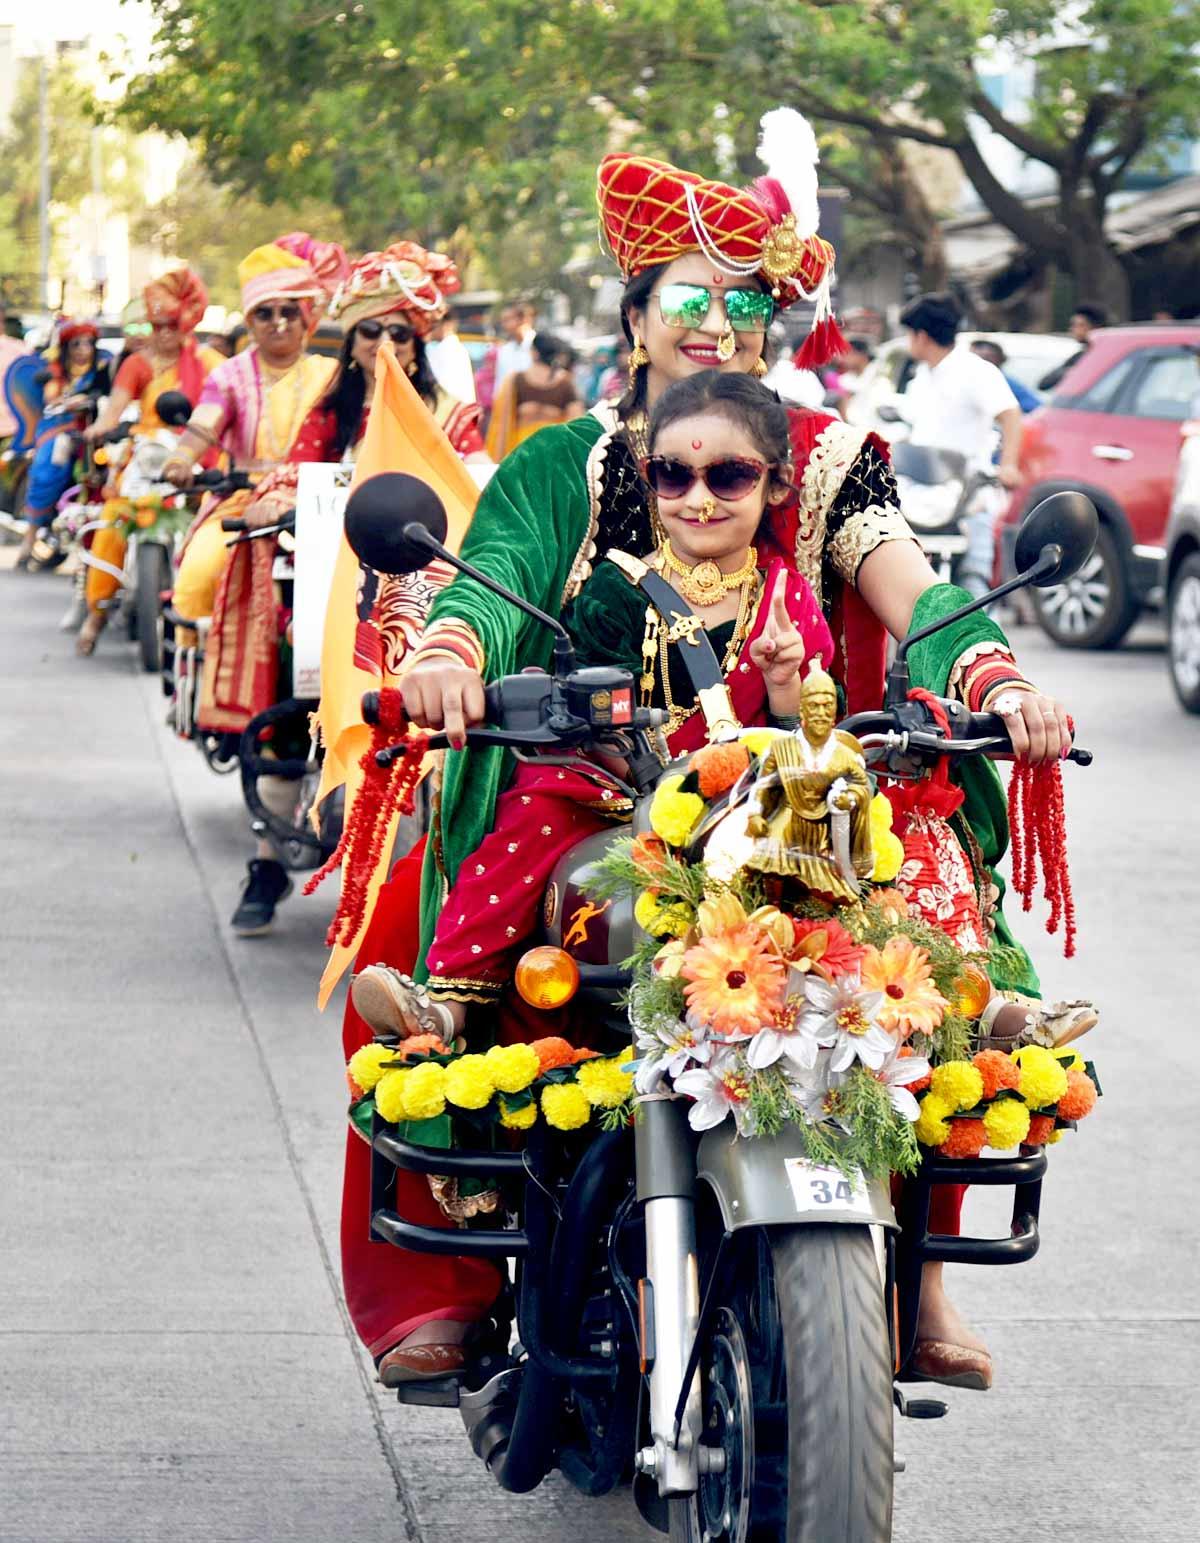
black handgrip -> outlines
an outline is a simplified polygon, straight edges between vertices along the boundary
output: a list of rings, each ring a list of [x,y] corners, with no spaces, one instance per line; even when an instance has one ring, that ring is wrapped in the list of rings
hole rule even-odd
[[[245,519],[238,517],[230,517],[221,519],[221,527],[223,531],[232,533],[235,532],[245,532],[248,527]]]
[[[1001,715],[993,713],[978,713],[970,716],[961,734],[956,733],[955,737],[972,738],[996,738],[1011,743],[1009,732],[1005,720]],[[1093,752],[1074,745],[1065,759],[1081,766],[1087,766],[1093,763]]]
[[[374,726],[379,723],[380,695],[378,691],[370,691],[363,694],[361,705],[361,709],[363,720],[367,725]]]

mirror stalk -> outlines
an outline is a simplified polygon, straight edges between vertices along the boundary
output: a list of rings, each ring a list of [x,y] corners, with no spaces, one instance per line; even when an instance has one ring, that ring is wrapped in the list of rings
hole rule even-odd
[[[997,587],[935,622],[906,637],[898,646],[894,661],[888,673],[885,706],[892,709],[907,700],[909,689],[908,652],[911,647],[948,626],[982,609],[1011,593],[1054,573],[1062,561],[1063,551],[1058,544],[1046,544],[1034,565]]]
[[[498,595],[551,630],[554,635],[554,675],[563,677],[575,669],[575,655],[570,636],[560,622],[499,583],[457,555],[451,552],[423,525],[415,521],[404,525],[403,532],[405,540],[446,562],[490,591]]]

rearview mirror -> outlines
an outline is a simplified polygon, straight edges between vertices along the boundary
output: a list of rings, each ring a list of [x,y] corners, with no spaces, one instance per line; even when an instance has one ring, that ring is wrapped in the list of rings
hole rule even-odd
[[[1018,533],[1014,553],[1014,562],[1018,573],[1025,573],[1036,568],[1038,574],[1030,580],[1038,587],[1050,587],[1063,582],[1079,571],[1091,554],[1098,536],[1098,516],[1095,506],[1087,496],[1078,492],[1065,491],[1050,496],[1037,504],[1024,521]]]
[[[187,396],[179,391],[172,390],[163,392],[155,399],[155,411],[164,425],[179,428],[185,426],[191,417],[192,406]]]

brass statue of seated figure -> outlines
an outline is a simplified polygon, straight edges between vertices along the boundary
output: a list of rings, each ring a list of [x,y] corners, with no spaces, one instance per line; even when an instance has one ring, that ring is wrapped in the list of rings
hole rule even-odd
[[[854,737],[836,729],[837,695],[834,680],[815,663],[803,683],[799,732],[777,736],[767,750],[751,799],[746,832],[754,844],[746,866],[758,871],[797,878],[812,892],[848,901],[859,898],[858,880],[871,874],[873,866],[869,811],[872,795],[862,748]]]

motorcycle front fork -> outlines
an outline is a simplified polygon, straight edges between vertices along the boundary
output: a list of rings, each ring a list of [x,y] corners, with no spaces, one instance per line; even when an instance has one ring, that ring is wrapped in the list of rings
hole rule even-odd
[[[643,1370],[648,1371],[650,1444],[637,1454],[637,1469],[657,1482],[660,1496],[680,1496],[694,1493],[713,1456],[700,1442],[703,1420],[699,1371],[693,1372],[682,1408],[680,1401],[699,1324],[700,1304],[695,1216],[695,1159],[683,1103],[676,1101],[652,1101],[642,1105],[635,1133],[638,1197],[644,1204],[647,1273],[639,1286]]]

